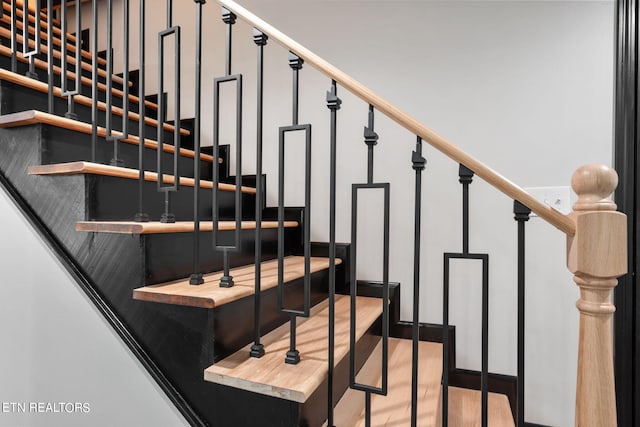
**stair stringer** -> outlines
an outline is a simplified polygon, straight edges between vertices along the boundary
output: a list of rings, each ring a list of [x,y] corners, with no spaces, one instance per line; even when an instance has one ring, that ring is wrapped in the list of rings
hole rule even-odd
[[[156,305],[133,300],[132,291],[142,283],[144,240],[139,236],[120,235],[100,233],[79,233],[75,231],[75,223],[86,218],[86,181],[84,176],[29,176],[26,172],[27,166],[40,164],[43,144],[41,124],[0,130],[0,179],[18,205],[54,251],[82,288],[188,421],[193,425],[237,426],[236,419],[228,414],[246,412],[247,403],[268,416],[279,426],[293,426],[299,418],[299,407],[281,399],[265,398],[255,399],[254,394],[237,390],[230,390],[202,381],[203,367],[213,352],[212,311],[187,307],[152,307]]]

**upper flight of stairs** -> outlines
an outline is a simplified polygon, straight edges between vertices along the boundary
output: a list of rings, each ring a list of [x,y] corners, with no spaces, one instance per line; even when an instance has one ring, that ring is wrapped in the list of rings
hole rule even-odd
[[[78,120],[63,118],[68,105],[59,88],[61,78],[74,79],[73,71],[59,69],[61,34],[57,22],[42,22],[42,45],[46,46],[46,25],[53,25],[56,64],[54,80],[55,114],[47,113],[46,49],[35,62],[41,81],[23,77],[28,61],[18,52],[18,73],[10,72],[9,2],[3,1],[4,16],[0,19],[0,165],[0,181],[76,275],[87,293],[116,319],[112,322],[123,338],[133,341],[136,352],[156,379],[179,406],[191,408],[184,413],[192,424],[223,426],[322,426],[327,416],[327,345],[329,252],[327,244],[319,242],[311,244],[311,317],[297,319],[300,364],[288,365],[283,362],[289,343],[289,316],[278,311],[277,284],[277,209],[262,205],[261,330],[266,353],[261,359],[247,357],[253,340],[255,272],[256,187],[242,185],[241,248],[229,258],[235,287],[220,288],[223,265],[222,252],[212,247],[212,216],[213,162],[221,163],[218,191],[221,244],[231,243],[235,230],[235,185],[227,174],[228,150],[221,151],[219,158],[203,153],[199,158],[201,198],[199,207],[201,222],[200,266],[205,282],[202,286],[191,286],[193,238],[194,150],[157,143],[157,104],[129,94],[128,137],[121,140],[119,155],[125,166],[109,166],[114,148],[106,133],[105,61],[100,58],[96,160],[91,162],[91,53],[82,51],[82,94],[74,98]],[[336,328],[334,400],[337,427],[364,426],[364,393],[349,389],[349,336],[349,244],[337,245],[336,272]],[[373,397],[373,426],[407,426],[410,407],[411,341],[399,336],[390,338],[389,394]],[[357,298],[356,355],[359,381],[375,385],[380,383],[380,331],[383,304],[399,305],[399,294],[384,302],[374,285]],[[285,306],[301,309],[304,279],[302,249],[304,217],[301,208],[285,208],[284,258]],[[420,426],[441,425],[442,347],[439,343],[420,341]],[[450,387],[450,426],[479,425],[479,392]],[[172,195],[171,206],[178,222],[167,224],[159,222],[165,201],[156,188],[159,174],[154,171],[158,149],[163,153],[163,183],[173,184],[172,156],[177,153],[181,191]],[[506,396],[490,394],[490,426],[514,425]],[[122,129],[122,79],[114,75],[113,112],[114,136]],[[138,162],[139,144],[143,144],[143,209],[152,221],[137,223],[139,180]],[[146,105],[144,142],[138,136],[138,102]],[[172,141],[174,126],[162,121],[163,141]],[[266,178],[242,177],[243,185]],[[69,56],[74,52],[74,36],[69,36]],[[179,129],[183,139],[190,138],[189,130]],[[36,17],[32,12],[29,19],[31,34]]]

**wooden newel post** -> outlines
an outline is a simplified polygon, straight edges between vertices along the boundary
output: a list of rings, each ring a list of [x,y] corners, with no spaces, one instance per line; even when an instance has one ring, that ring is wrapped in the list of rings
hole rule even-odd
[[[615,307],[612,302],[612,292],[617,283],[617,278],[627,272],[627,255],[626,216],[616,211],[616,204],[609,198],[617,186],[618,178],[616,172],[607,166],[598,164],[590,164],[579,168],[572,177],[572,187],[578,196],[572,215],[576,225],[575,235],[567,238],[567,266],[574,275],[574,281],[580,288],[580,298],[576,304],[580,314],[580,321],[575,426],[605,427],[617,425],[613,361],[612,320]]]

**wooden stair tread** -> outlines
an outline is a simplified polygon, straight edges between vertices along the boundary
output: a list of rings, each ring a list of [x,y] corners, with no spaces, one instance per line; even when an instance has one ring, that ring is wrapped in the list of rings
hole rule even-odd
[[[389,363],[388,392],[387,396],[372,394],[372,426],[409,426],[411,417],[411,378],[412,340],[389,338]],[[419,345],[418,412],[418,426],[435,426],[440,408],[440,397],[442,370],[442,344],[420,341]],[[335,407],[335,425],[364,426],[364,392],[348,389]],[[381,360],[382,343],[379,343],[371,356],[363,366],[356,378],[358,382],[381,387]]]
[[[190,285],[188,278],[161,284],[142,287],[134,290],[133,299],[154,302],[204,308],[214,308],[253,294],[255,290],[255,264],[230,269],[230,274],[234,279],[235,286],[228,288],[221,288],[218,284],[224,272],[217,272],[204,275],[204,284],[196,286]],[[278,259],[261,262],[261,290],[266,290],[278,286]],[[289,282],[304,277],[304,256],[289,256],[284,258],[284,281]],[[310,262],[311,274],[329,268],[329,258],[311,257]],[[341,264],[339,257],[336,261],[336,265]]]
[[[35,110],[30,110],[21,112],[3,115],[0,116],[0,128],[9,128],[29,125],[34,124],[46,124],[91,135],[93,125]],[[121,140],[121,141],[129,144],[138,145],[140,140],[137,136],[129,135],[129,137]],[[195,151],[181,148],[180,155],[189,158],[195,158]],[[150,139],[145,139],[144,146],[148,148],[157,149],[159,144],[155,141]],[[176,150],[173,145],[163,144],[163,152],[172,153]],[[201,161],[212,162],[214,158],[210,155],[206,154],[200,154]],[[106,138],[106,129],[98,126],[97,131],[98,137]],[[116,135],[121,134],[115,131],[111,134]]]
[[[476,427],[481,427],[481,392],[477,390],[473,390],[454,387],[449,387],[449,425],[453,426]],[[488,393],[488,425],[499,427],[514,427],[515,425],[507,396],[499,393]]]
[[[327,363],[328,305],[326,301],[312,308],[310,318],[298,318],[297,334],[297,348],[300,352],[301,361],[297,365],[284,364],[285,353],[289,350],[289,324],[283,325],[263,337],[262,342],[265,347],[266,354],[260,358],[249,358],[250,345],[206,369],[204,373],[204,380],[301,403],[305,402],[327,377],[328,368]],[[337,294],[335,302],[335,365],[348,355],[349,347],[349,329],[350,297]],[[358,316],[356,340],[360,339],[380,315],[382,311],[381,300],[377,298],[358,297]]]
[[[48,66],[47,62],[35,57],[34,62],[35,67],[48,73]],[[11,58],[12,52],[10,47],[0,45],[0,55]],[[92,87],[92,80],[87,77],[81,76],[81,84],[87,87]],[[124,93],[119,89],[112,88],[111,91],[112,95],[120,98],[124,98]],[[144,102],[146,108],[157,110],[157,105],[154,103],[145,99]],[[23,56],[22,52],[18,52],[16,56],[18,61],[25,63],[29,63],[29,60]],[[129,94],[128,97],[130,103],[139,104],[140,100],[137,96]],[[75,80],[76,74],[72,71],[67,71],[66,74],[68,80]],[[104,83],[98,82],[97,85],[99,91],[106,92],[107,87]],[[62,69],[58,66],[54,64],[53,69],[55,74],[59,75],[62,73]]]
[[[411,417],[411,378],[412,340],[389,338],[389,363],[388,392],[387,396],[372,394],[372,410],[371,427],[397,427],[410,425]],[[442,397],[441,393],[442,359],[442,345],[437,343],[419,341],[418,414],[418,426],[442,426]],[[481,391],[449,387],[449,425],[453,427],[480,427],[481,401]],[[335,407],[334,425],[361,427],[365,426],[364,409],[364,392],[348,389]],[[496,393],[489,393],[489,425],[493,427],[513,427],[514,423],[507,396]],[[357,376],[358,382],[377,386],[381,386],[381,344],[380,342]]]
[[[43,93],[48,93],[48,84],[44,82],[38,81],[4,69],[0,69],[0,80],[4,80]],[[74,95],[74,103],[90,107],[92,106],[92,98],[82,95]],[[139,122],[140,116],[137,112],[128,111],[128,116],[130,120]],[[145,116],[145,123],[154,127],[158,127],[158,121],[152,118]],[[119,107],[112,106],[112,110],[113,114],[122,117],[125,111]],[[106,112],[107,108],[106,103],[98,100],[97,105],[100,111]],[[63,98],[61,89],[55,86],[53,89],[55,97]],[[168,123],[163,123],[163,129],[173,132],[175,127]],[[190,135],[189,131],[185,129],[180,130],[181,135],[186,136]]]
[[[138,169],[134,169],[114,166],[82,161],[74,162],[56,164],[31,166],[27,169],[28,175],[64,175],[89,174],[139,180],[139,173]],[[195,179],[188,177],[180,177],[180,186],[195,187]],[[218,189],[221,191],[234,192],[236,189],[236,185],[225,183],[218,183]],[[158,182],[158,174],[155,172],[145,171],[144,175],[145,181]],[[200,188],[207,189],[213,189],[213,182],[206,180],[200,180]],[[241,192],[247,194],[256,194],[256,189],[252,187],[241,186]],[[166,184],[173,184],[174,180],[174,176],[165,174],[162,181]]]
[[[125,221],[80,221],[76,223],[76,231],[124,234],[135,234],[133,235],[145,234],[180,233],[189,232],[194,232],[194,221],[178,221],[174,223],[163,223],[156,221],[145,222]],[[219,221],[218,226],[220,231],[231,231],[236,229],[236,221]],[[212,231],[213,227],[212,221],[201,221],[199,230],[205,232]],[[256,221],[242,221],[241,226],[241,230],[250,230],[256,228]],[[278,227],[278,221],[263,221],[261,229],[272,229]],[[296,227],[299,225],[297,221],[284,221],[284,228]]]

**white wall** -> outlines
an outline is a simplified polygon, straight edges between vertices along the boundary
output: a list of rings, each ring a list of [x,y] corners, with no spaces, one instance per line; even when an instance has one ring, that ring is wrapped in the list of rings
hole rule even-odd
[[[614,16],[614,1],[423,1],[239,0],[240,3],[521,186],[569,185],[572,170],[587,162],[611,162]],[[527,299],[527,421],[561,426],[573,424],[578,318],[574,303],[579,294],[564,264],[564,239],[561,233],[534,217],[528,224]],[[512,217],[512,202],[477,179],[471,189],[471,251],[490,253],[490,371],[514,375],[516,370],[516,227]],[[461,250],[461,203],[456,164],[427,147],[428,164],[424,179],[421,321],[441,323],[442,252]],[[413,174],[409,164],[415,137],[379,115],[375,124],[381,139],[376,152],[376,180],[392,182],[391,279],[403,283],[402,318],[411,318]],[[313,122],[313,189],[312,238],[328,241],[328,111],[323,103],[330,81],[306,66],[301,75],[301,122]],[[343,106],[339,114],[338,241],[350,240],[350,184],[366,180],[366,153],[361,131],[366,122],[366,105],[341,89]],[[277,125],[290,124],[290,75],[285,50],[271,43],[266,52],[266,72],[265,153],[269,205],[276,204]],[[457,263],[453,271],[451,322],[457,326],[458,367],[480,369],[479,266]],[[256,171],[253,160],[255,131],[255,49],[248,26],[239,23],[234,30],[234,71],[245,74],[245,156],[244,173]],[[205,4],[203,107],[203,145],[211,145],[212,77],[222,75],[224,35],[217,3]],[[182,1],[175,11],[175,22],[183,26],[183,117],[192,117],[195,3]],[[379,278],[379,246],[361,242],[359,278]],[[150,32],[164,27],[164,3],[159,10],[150,10]],[[156,64],[148,59],[149,94],[155,92]],[[230,126],[222,130],[222,143],[232,143]],[[371,217],[362,224],[377,233],[376,220]],[[157,38],[148,37],[148,50],[157,47]],[[230,111],[223,112],[227,124],[233,116]]]
[[[2,328],[2,343],[0,354],[0,426],[14,427],[33,426],[97,426],[188,426],[186,422],[149,375],[126,347],[13,204],[4,191],[0,191],[0,269],[2,276],[0,291],[0,324]]]

